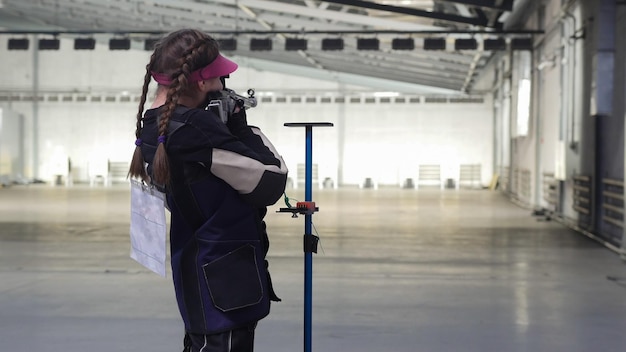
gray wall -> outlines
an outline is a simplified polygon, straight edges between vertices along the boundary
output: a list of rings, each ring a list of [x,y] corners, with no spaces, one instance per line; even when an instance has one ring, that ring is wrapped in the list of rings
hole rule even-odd
[[[529,4],[517,27],[529,29],[544,28],[545,34],[536,37],[532,63],[534,92],[530,133],[526,136],[517,136],[513,133],[509,140],[504,139],[495,147],[500,150],[511,149],[510,176],[511,186],[506,190],[512,197],[532,207],[553,209],[566,220],[581,224],[613,244],[619,244],[623,236],[623,229],[603,219],[607,212],[603,204],[609,200],[603,193],[607,186],[601,180],[608,179],[624,182],[624,128],[626,73],[626,47],[622,38],[626,30],[626,9],[610,0],[589,0],[569,1],[549,0]],[[591,217],[575,210],[576,187],[574,179],[578,174],[592,177]],[[510,125],[514,126],[516,119],[517,74],[514,53],[504,53],[494,66],[511,66],[503,74],[512,80]],[[548,200],[549,187],[556,189],[559,194],[555,204]],[[503,105],[507,97],[500,95],[495,105]],[[505,82],[500,80],[493,89],[502,90]],[[506,125],[507,121],[498,121],[495,125]],[[623,207],[613,198],[612,205]],[[611,190],[620,193],[624,192],[619,187]],[[501,114],[500,119],[507,119],[506,114]]]

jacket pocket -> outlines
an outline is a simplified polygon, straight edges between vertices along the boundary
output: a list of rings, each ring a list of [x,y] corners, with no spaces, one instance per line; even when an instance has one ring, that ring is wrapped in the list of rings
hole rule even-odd
[[[207,264],[203,265],[203,270],[204,274],[212,301],[216,308],[224,312],[230,311],[254,305],[260,302],[263,296],[263,288],[255,249],[251,244],[246,244]]]

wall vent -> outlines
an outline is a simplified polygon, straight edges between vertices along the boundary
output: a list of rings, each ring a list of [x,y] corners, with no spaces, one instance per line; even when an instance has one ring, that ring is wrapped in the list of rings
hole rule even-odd
[[[481,97],[458,97],[456,98],[450,98],[449,101],[451,103],[484,103],[484,99]]]
[[[447,100],[449,100],[445,97],[426,97],[424,101],[426,103],[447,103]]]
[[[422,103],[441,104],[484,104],[486,99],[482,96],[447,96],[443,95],[435,96],[412,96],[408,95],[393,97],[377,97],[369,95],[349,96],[333,96],[321,95],[295,95],[261,96],[258,101],[262,104],[270,104],[274,103],[281,104],[289,103],[300,104],[304,103],[311,104],[343,104],[347,103],[354,104],[418,104]],[[119,95],[115,92],[96,94],[84,93],[72,93],[44,92],[37,96],[33,96],[27,92],[0,91],[0,102],[21,101],[27,103],[36,100],[41,101],[66,103],[103,102],[112,103],[116,102],[125,103],[137,103],[141,101],[141,96],[135,94],[127,95]]]
[[[421,101],[420,97],[410,97],[409,99],[409,103],[416,104],[421,103]]]

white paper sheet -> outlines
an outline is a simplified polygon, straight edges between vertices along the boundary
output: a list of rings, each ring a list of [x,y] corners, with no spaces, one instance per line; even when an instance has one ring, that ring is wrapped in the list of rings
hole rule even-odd
[[[166,225],[164,201],[165,197],[161,192],[136,180],[131,180],[131,207],[130,234],[131,246],[130,257],[147,268],[163,277],[166,277]]]

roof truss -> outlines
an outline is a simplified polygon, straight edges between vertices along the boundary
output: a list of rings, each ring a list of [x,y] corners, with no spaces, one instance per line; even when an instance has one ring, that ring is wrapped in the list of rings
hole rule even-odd
[[[398,81],[398,90],[406,90],[411,84],[422,92],[426,86],[438,92],[462,93],[471,91],[474,77],[480,73],[491,54],[480,49],[471,51],[455,51],[451,49],[454,38],[479,37],[497,32],[501,28],[500,15],[513,9],[513,0],[409,0],[409,4],[401,6],[390,5],[379,0],[370,1],[358,0],[76,0],[1,0],[3,5],[0,9],[0,26],[6,25],[5,30],[56,30],[60,33],[130,33],[136,39],[182,27],[200,28],[219,37],[235,37],[239,42],[237,50],[227,54],[252,59],[258,63],[265,60],[291,66],[287,73],[293,73],[295,66],[320,71],[319,77],[341,77],[361,82],[387,82]],[[448,51],[426,51],[422,49],[422,38],[434,35],[448,38]],[[250,51],[246,43],[253,37],[273,38],[274,49],[267,52]],[[364,36],[380,38],[381,46],[379,51],[357,50],[355,40]],[[282,45],[287,37],[305,38],[309,41],[308,49],[294,52],[284,50]],[[392,50],[390,42],[393,37],[414,38],[416,49],[408,51]],[[321,51],[321,40],[325,37],[344,38],[344,51]],[[281,65],[264,65],[280,71]],[[321,71],[335,72],[332,76],[323,75]],[[369,79],[354,79],[359,75]]]

